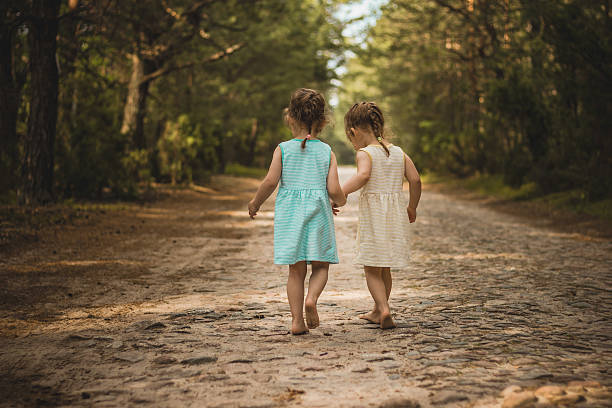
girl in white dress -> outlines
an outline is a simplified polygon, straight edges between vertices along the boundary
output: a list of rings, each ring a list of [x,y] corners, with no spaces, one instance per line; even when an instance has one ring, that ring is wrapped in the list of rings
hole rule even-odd
[[[364,266],[367,284],[375,303],[374,310],[359,317],[378,324],[384,329],[396,327],[391,315],[388,301],[392,287],[391,268],[402,268],[408,266],[409,256],[408,237],[409,223],[416,221],[416,211],[421,193],[421,183],[419,174],[412,161],[400,147],[393,145],[384,139],[384,120],[382,112],[374,102],[361,102],[352,106],[345,116],[345,131],[356,152],[357,173],[341,187],[346,195],[361,189],[359,201],[359,220],[357,238],[357,252],[356,263]],[[403,192],[404,177],[408,180],[410,196],[408,204]]]

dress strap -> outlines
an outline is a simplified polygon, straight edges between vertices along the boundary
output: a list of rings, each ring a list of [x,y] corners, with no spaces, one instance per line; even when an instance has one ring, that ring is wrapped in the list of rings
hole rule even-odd
[[[373,161],[373,159],[371,153],[367,150],[367,146],[359,149],[358,150],[358,151],[362,151],[366,153],[367,153],[370,158],[371,161]]]

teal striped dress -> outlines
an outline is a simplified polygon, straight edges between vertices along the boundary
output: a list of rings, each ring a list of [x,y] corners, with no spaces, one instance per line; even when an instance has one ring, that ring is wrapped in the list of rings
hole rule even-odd
[[[274,226],[274,264],[291,265],[300,261],[316,261],[338,263],[333,217],[327,189],[327,179],[331,156],[331,149],[327,144],[315,139],[307,141],[305,149],[301,149],[301,139],[293,139],[280,144],[282,155],[282,173],[275,205]]]

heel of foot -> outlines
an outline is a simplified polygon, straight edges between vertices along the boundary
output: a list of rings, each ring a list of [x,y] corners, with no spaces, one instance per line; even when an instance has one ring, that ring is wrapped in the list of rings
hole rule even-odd
[[[309,331],[305,324],[303,320],[301,322],[299,321],[293,321],[292,324],[291,330],[291,334],[296,335],[298,335],[307,334]]]
[[[319,318],[317,310],[315,305],[310,304],[306,304],[305,307],[305,313],[306,321],[308,328],[313,329],[319,326]]]
[[[390,314],[388,315],[384,315],[381,317],[380,324],[381,329],[391,329],[396,327],[396,325],[393,320]]]

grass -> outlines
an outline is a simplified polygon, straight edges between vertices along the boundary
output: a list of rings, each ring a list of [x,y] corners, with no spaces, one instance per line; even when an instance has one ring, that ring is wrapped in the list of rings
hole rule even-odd
[[[522,201],[544,205],[552,209],[569,211],[580,214],[585,214],[612,221],[612,198],[595,201],[588,201],[585,192],[578,190],[572,190],[543,195],[539,193],[535,183],[527,183],[517,188],[504,184],[502,175],[482,175],[461,179],[451,176],[433,173],[428,173],[422,177],[425,184],[443,184],[451,187],[463,189],[475,192],[481,195],[509,201]]]
[[[231,164],[226,165],[225,172],[226,175],[230,175],[239,177],[262,178],[267,174],[267,170],[260,168],[249,167],[234,163],[229,163]]]
[[[605,199],[592,202],[587,200],[585,193],[579,190],[571,190],[569,191],[554,193],[534,198],[534,200],[532,201],[544,203],[553,208],[572,211],[578,213],[585,214],[609,220],[612,220],[612,199]]]

